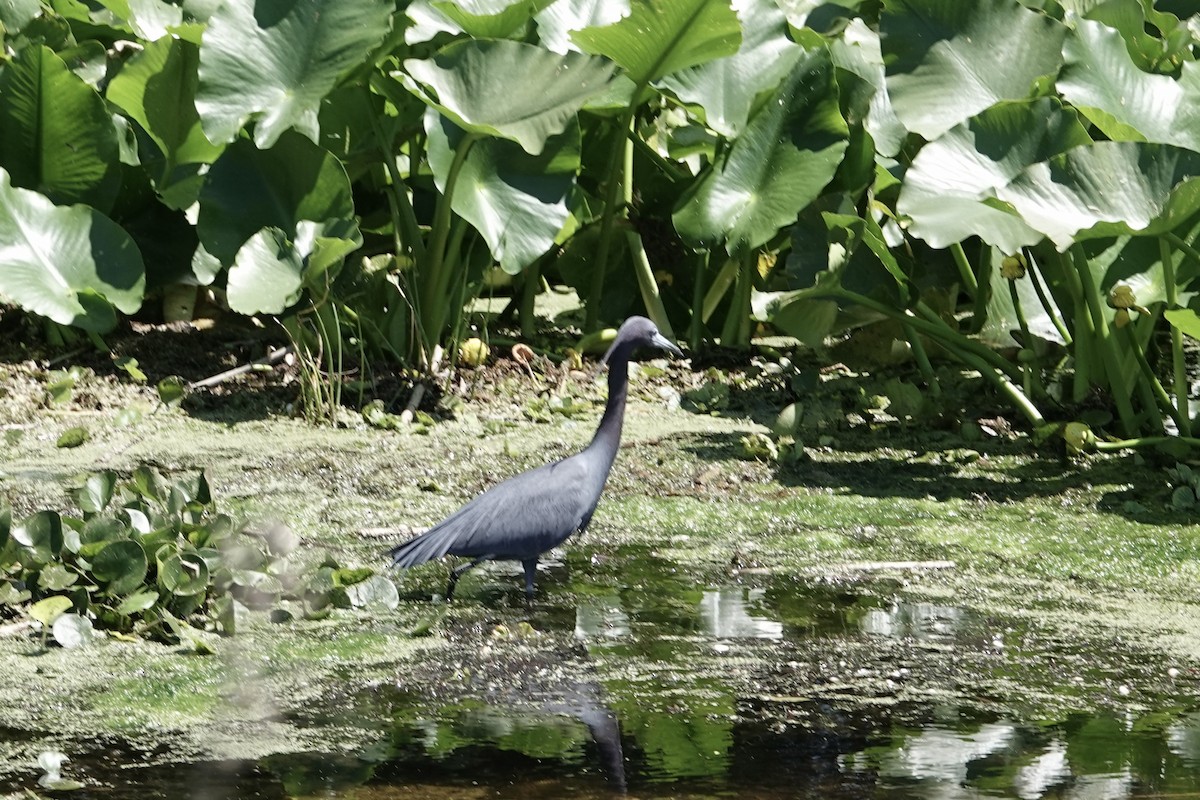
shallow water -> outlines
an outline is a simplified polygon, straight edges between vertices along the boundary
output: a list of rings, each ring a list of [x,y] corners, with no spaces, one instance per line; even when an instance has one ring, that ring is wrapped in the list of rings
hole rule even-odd
[[[291,722],[328,731],[326,751],[274,756],[256,761],[190,764],[164,763],[121,742],[90,743],[72,752],[68,774],[88,784],[74,798],[162,797],[493,798],[613,797],[666,798],[973,798],[978,797],[1065,798],[1200,797],[1200,708],[1188,687],[1152,689],[1137,682],[1160,665],[1112,665],[1087,653],[1030,649],[1028,632],[1012,620],[981,619],[962,608],[906,599],[896,579],[826,583],[752,573],[697,586],[695,576],[646,550],[630,550],[585,571],[552,564],[539,579],[544,598],[527,614],[519,610],[519,573],[502,566],[484,571],[463,582],[464,602],[484,602],[568,641],[589,669],[559,671],[508,629],[458,631],[460,645],[472,651],[454,677],[469,690],[452,694],[401,684],[357,684],[348,673],[343,693],[285,712]],[[1045,716],[990,712],[989,683],[958,687],[955,671],[963,654],[973,655],[996,679],[1073,697],[1082,678],[1140,694],[1140,706]],[[0,792],[34,788],[35,774],[0,784]]]

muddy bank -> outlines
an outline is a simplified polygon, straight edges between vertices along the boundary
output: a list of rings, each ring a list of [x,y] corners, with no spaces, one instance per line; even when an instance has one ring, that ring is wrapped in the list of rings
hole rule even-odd
[[[639,775],[709,778],[734,771],[739,748],[819,734],[838,738],[838,753],[859,752],[888,730],[925,730],[943,708],[979,727],[995,724],[1065,725],[1076,714],[1113,714],[1174,724],[1190,711],[1200,675],[1200,630],[1194,592],[1200,560],[1200,527],[1167,508],[1165,468],[1126,456],[1076,465],[1023,454],[1020,442],[968,443],[944,434],[841,430],[808,448],[806,459],[785,465],[741,459],[741,437],[766,430],[749,414],[713,415],[680,408],[660,380],[637,385],[618,464],[588,536],[570,542],[545,565],[536,606],[524,608],[518,569],[501,564],[469,574],[450,608],[430,601],[446,582],[443,564],[395,576],[403,601],[393,612],[340,610],[324,621],[256,622],[234,638],[205,637],[215,655],[111,638],[83,651],[43,650],[36,638],[6,636],[1,651],[5,789],[33,785],[37,752],[56,747],[87,763],[97,748],[142,765],[235,761],[242,766],[292,754],[340,754],[360,765],[455,763],[483,741],[529,758],[575,763],[600,792],[615,780],[602,746],[604,720],[618,720],[625,765]],[[0,488],[18,512],[63,505],[63,488],[83,471],[153,464],[166,471],[206,469],[220,507],[255,520],[284,519],[309,547],[326,549],[347,565],[383,568],[382,550],[506,475],[572,452],[590,438],[602,389],[584,381],[568,386],[584,413],[532,419],[525,404],[499,395],[420,432],[315,428],[282,417],[234,418],[156,407],[148,397],[116,393],[91,409],[73,407],[9,418]],[[54,447],[63,428],[83,424],[93,437],[75,450]],[[117,422],[129,406],[142,411],[134,421]]]

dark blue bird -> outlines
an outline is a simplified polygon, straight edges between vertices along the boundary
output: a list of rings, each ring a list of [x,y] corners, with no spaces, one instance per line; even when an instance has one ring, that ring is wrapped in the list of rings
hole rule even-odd
[[[603,416],[591,443],[580,453],[510,478],[484,492],[449,517],[413,539],[388,551],[396,567],[407,568],[448,555],[468,557],[473,560],[452,570],[445,598],[451,599],[458,579],[467,571],[486,560],[516,560],[524,566],[526,599],[532,599],[538,557],[566,540],[572,533],[585,531],[593,515],[619,447],[628,387],[628,363],[637,346],[657,347],[681,356],[680,349],[663,336],[648,318],[634,316],[624,322],[601,363],[608,363],[608,398]]]

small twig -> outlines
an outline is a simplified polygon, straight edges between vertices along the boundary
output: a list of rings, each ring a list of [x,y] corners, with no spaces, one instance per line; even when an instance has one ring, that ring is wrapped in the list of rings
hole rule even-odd
[[[193,382],[188,384],[188,389],[192,390],[212,386],[251,371],[259,366],[275,364],[282,360],[293,350],[290,345],[272,350],[264,357],[201,380]]]

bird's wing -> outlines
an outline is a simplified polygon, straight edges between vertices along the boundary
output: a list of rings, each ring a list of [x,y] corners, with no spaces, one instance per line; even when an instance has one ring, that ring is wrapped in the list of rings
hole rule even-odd
[[[393,549],[391,553],[397,566],[408,567],[447,555],[531,558],[555,546],[576,530],[596,500],[586,463],[577,455],[509,478],[473,499],[449,517],[416,538]]]

